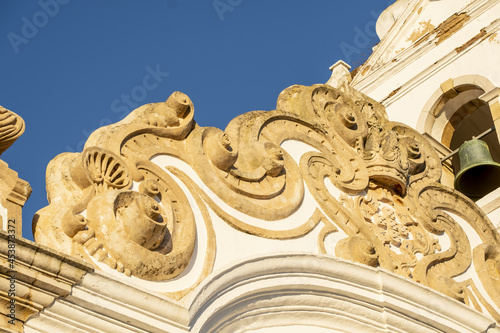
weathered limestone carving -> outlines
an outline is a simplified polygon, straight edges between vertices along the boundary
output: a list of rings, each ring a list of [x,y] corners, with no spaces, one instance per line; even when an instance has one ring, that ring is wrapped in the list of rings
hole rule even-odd
[[[47,178],[50,206],[39,212],[39,218],[35,225],[35,234],[38,242],[50,244],[57,249],[80,257],[89,262],[102,262],[121,273],[151,280],[165,280],[176,276],[187,266],[194,247],[195,235],[194,219],[185,195],[175,182],[162,170],[148,160],[152,156],[125,159],[107,149],[117,146],[120,147],[123,139],[131,138],[129,144],[137,144],[138,140],[146,140],[149,151],[153,154],[156,147],[147,141],[157,134],[155,141],[161,137],[182,139],[192,127],[192,104],[187,96],[181,93],[174,93],[166,102],[142,106],[140,111],[126,118],[122,126],[114,126],[114,134],[108,138],[106,132],[95,132],[88,142],[98,136],[104,144],[86,147],[82,154],[61,154],[50,163]],[[54,228],[60,231],[55,233],[39,232],[46,221],[50,218]],[[133,182],[139,183],[132,192],[131,188]],[[126,142],[122,150],[129,148]]]
[[[31,187],[27,182],[19,178],[17,172],[9,168],[4,161],[0,160],[0,230],[8,231],[8,219],[16,221],[15,236],[21,236],[22,226],[22,208],[29,197],[31,193]],[[24,132],[25,127],[23,119],[16,114],[0,106],[0,155],[8,149]],[[2,210],[7,210],[3,215],[1,212]]]
[[[201,211],[209,235],[203,272],[196,281],[195,286],[213,269],[216,241],[208,209],[233,228],[250,235],[267,239],[286,240],[303,237],[319,225],[317,251],[394,272],[444,293],[500,320],[500,278],[499,267],[500,239],[491,223],[473,202],[459,193],[438,183],[441,173],[439,158],[429,143],[419,133],[403,124],[389,121],[382,105],[346,85],[340,90],[325,85],[301,86],[295,85],[284,90],[279,96],[276,110],[248,112],[232,120],[225,130],[198,127],[193,120],[194,106],[186,95],[176,91],[166,102],[145,105],[135,110],[121,122],[99,129],[91,135],[82,154],[60,154],[48,165],[47,182],[50,205],[38,212],[34,227],[36,241],[95,264],[100,261],[119,271],[145,280],[164,281],[178,277],[190,263],[197,235],[197,227],[189,201],[176,180],[185,185]],[[273,224],[293,215],[304,204],[305,185],[318,206],[309,218],[290,228],[273,228]],[[192,168],[201,182],[193,181],[186,171],[174,166],[160,167],[152,160],[159,156],[167,156],[181,160]],[[297,163],[283,146],[287,141],[299,141],[310,147]],[[326,240],[340,233],[346,236],[332,245]],[[187,289],[172,296],[179,298],[188,293]],[[476,283],[481,283],[486,293],[479,290]],[[252,217],[264,222],[257,224],[252,222]],[[227,207],[239,213],[227,213]]]

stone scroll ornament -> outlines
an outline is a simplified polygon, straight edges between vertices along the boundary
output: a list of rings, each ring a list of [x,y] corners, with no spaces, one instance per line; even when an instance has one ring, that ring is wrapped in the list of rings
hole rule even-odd
[[[164,281],[177,277],[188,265],[193,254],[197,230],[193,212],[186,196],[172,175],[185,184],[200,206],[208,206],[232,228],[254,236],[283,240],[302,237],[319,226],[318,252],[385,269],[437,290],[500,320],[495,308],[500,306],[500,239],[492,224],[472,201],[454,190],[440,184],[441,164],[435,151],[419,133],[403,124],[389,121],[382,105],[348,86],[340,90],[324,85],[303,86],[295,85],[284,90],[279,96],[276,110],[250,112],[234,118],[224,131],[214,128],[198,126],[193,120],[194,107],[188,96],[176,91],[164,102],[141,106],[120,122],[97,130],[89,138],[82,153],[63,153],[50,162],[47,172],[47,190],[50,204],[35,215],[34,232],[36,241],[92,263],[102,262],[122,273],[153,281]],[[150,160],[162,154],[182,160],[190,166],[208,189],[227,205],[243,214],[272,223],[292,215],[302,204],[306,185],[319,207],[307,221],[288,230],[278,230],[248,223],[226,212],[195,182],[182,170],[175,167],[160,168]],[[312,147],[297,163],[281,145],[288,140],[299,141]],[[477,279],[453,280],[473,266],[486,294],[478,292]],[[463,227],[463,222],[478,235],[481,244],[472,245]],[[328,236],[340,230],[347,236],[333,245],[327,242]],[[447,239],[450,243],[443,247],[439,239]],[[331,183],[338,193],[333,193],[326,184]]]

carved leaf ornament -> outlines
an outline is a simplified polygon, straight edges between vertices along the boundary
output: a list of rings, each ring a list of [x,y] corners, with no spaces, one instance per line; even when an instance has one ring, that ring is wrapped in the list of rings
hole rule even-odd
[[[49,205],[38,212],[34,227],[36,241],[91,262],[103,262],[120,272],[146,280],[163,281],[175,278],[189,265],[194,250],[197,228],[191,206],[185,194],[173,177],[184,183],[201,207],[207,206],[231,227],[248,234],[271,239],[289,239],[302,237],[319,226],[318,248],[321,252],[394,272],[444,293],[500,320],[497,310],[500,306],[500,239],[492,224],[474,203],[459,193],[440,184],[441,164],[433,148],[419,133],[403,124],[389,121],[382,105],[348,86],[341,91],[324,85],[303,86],[295,85],[284,90],[279,96],[276,110],[250,112],[234,118],[224,130],[197,126],[193,119],[194,107],[188,96],[179,92],[173,93],[166,102],[142,105],[121,122],[99,129],[91,135],[82,153],[67,153],[57,156],[49,165],[47,175]],[[272,223],[292,215],[303,204],[305,184],[320,208],[303,224],[283,231],[252,224],[227,212],[213,198],[213,194],[226,205],[245,215]],[[178,167],[161,168],[150,160],[158,156],[170,156],[186,162],[203,182],[203,188]],[[311,147],[297,163],[283,147],[283,142],[299,141]],[[326,242],[330,234],[342,231],[346,236],[332,246]],[[476,234],[481,244],[472,244],[463,226]],[[208,273],[213,265],[213,256],[207,259]],[[203,207],[205,221],[211,220]],[[486,293],[477,291],[479,282]]]

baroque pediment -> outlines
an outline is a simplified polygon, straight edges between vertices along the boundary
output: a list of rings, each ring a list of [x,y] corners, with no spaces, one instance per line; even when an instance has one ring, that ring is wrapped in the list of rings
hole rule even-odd
[[[340,90],[324,85],[303,86],[293,85],[279,94],[276,110],[250,112],[234,118],[224,130],[198,126],[194,120],[194,105],[187,95],[176,91],[164,102],[141,106],[120,122],[97,130],[90,136],[82,153],[64,153],[53,159],[47,168],[47,188],[49,205],[38,212],[34,220],[34,234],[37,242],[86,261],[105,274],[178,299],[187,295],[215,270],[253,256],[271,251],[335,256],[392,272],[441,292],[499,320],[500,294],[499,273],[500,239],[492,224],[471,200],[454,190],[440,184],[441,166],[438,156],[429,143],[415,129],[389,120],[382,105],[348,86]]]

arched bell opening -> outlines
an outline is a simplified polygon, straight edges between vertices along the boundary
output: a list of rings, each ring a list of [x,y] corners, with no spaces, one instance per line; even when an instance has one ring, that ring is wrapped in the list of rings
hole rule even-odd
[[[476,97],[467,102],[462,104],[451,116],[443,131],[441,142],[452,151],[456,150],[463,147],[460,151],[451,158],[451,167],[454,177],[454,187],[466,195],[475,200],[480,198],[500,186],[500,166],[494,163],[500,162],[500,145],[494,131],[480,139],[486,144],[479,142],[468,142],[494,127],[490,107]],[[465,101],[460,94],[456,97]]]
[[[494,126],[490,110],[488,105],[482,105],[471,113],[463,113],[463,110],[458,110],[450,120],[450,124],[453,122],[457,123],[456,128],[452,131],[450,141],[449,143],[442,142],[453,151],[459,148],[464,142],[468,141],[486,131]],[[493,132],[480,139],[487,144],[491,155],[494,161],[500,162],[500,145],[494,132]],[[461,168],[459,154],[452,156],[452,162],[453,170],[455,174],[459,172]],[[444,139],[445,133],[444,132],[443,137]]]
[[[460,158],[457,153],[453,157],[446,159],[449,154],[459,149],[464,142],[471,140],[480,135],[494,126],[490,105],[483,98],[485,93],[495,90],[494,85],[486,78],[475,75],[468,75],[448,80],[442,83],[440,88],[434,93],[427,103],[419,121],[420,130],[431,140],[443,160],[443,170],[441,183],[454,188],[456,176],[461,171]],[[495,132],[491,133],[481,138],[488,145],[492,158],[492,162],[500,162],[500,146],[498,138]],[[475,172],[479,183],[492,181],[487,177],[480,177],[483,173],[479,167]],[[479,197],[469,196],[476,201]]]

